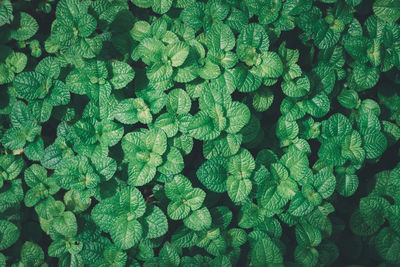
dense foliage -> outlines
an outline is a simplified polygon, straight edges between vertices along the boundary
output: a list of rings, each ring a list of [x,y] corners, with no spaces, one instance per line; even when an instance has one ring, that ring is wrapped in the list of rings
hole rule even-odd
[[[195,266],[400,266],[400,166],[399,162],[400,114],[400,1],[395,0],[101,0],[0,0],[0,266]]]

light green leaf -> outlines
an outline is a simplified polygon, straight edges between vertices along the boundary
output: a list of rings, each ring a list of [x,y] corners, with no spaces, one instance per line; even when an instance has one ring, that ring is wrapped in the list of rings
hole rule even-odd
[[[88,37],[93,33],[97,26],[97,22],[95,18],[91,15],[89,14],[85,14],[79,18],[78,23],[78,35],[82,37]]]
[[[167,210],[168,216],[173,220],[180,220],[185,218],[189,215],[190,211],[190,207],[181,202],[172,202],[168,205]]]
[[[187,217],[183,220],[185,226],[192,230],[197,231],[201,231],[210,228],[212,221],[211,215],[209,211],[206,207],[202,208],[194,211]]]
[[[13,25],[18,25],[18,28],[11,31],[11,38],[12,38],[18,41],[24,41],[30,38],[35,35],[39,28],[39,26],[35,19],[30,15],[29,14],[24,12],[20,12],[20,13],[16,15],[13,21]]]
[[[160,166],[159,166],[157,170],[162,173],[167,175],[176,174],[177,174],[182,171],[184,167],[184,163],[182,155],[180,151],[175,147],[171,146],[165,157],[166,158],[164,163]]]
[[[6,59],[6,65],[10,67],[11,70],[15,73],[19,73],[23,71],[27,64],[27,56],[24,54],[20,52],[12,52]]]
[[[33,100],[39,97],[43,97],[47,94],[50,89],[51,83],[47,83],[43,75],[39,73],[31,71],[27,71],[29,72],[24,72],[17,75],[14,80],[14,86],[19,95],[23,98],[27,100]]]
[[[376,0],[374,3],[372,8],[376,16],[385,21],[389,22],[393,22],[397,21],[400,17],[400,2],[395,0]]]
[[[153,0],[152,9],[155,13],[159,14],[163,14],[167,12],[171,8],[173,1],[171,0]]]
[[[128,167],[128,183],[135,186],[142,186],[150,182],[155,177],[156,171],[156,167],[151,165],[149,164],[151,163],[145,163],[134,161],[136,162],[131,162]]]
[[[319,194],[325,199],[330,197],[333,193],[335,189],[336,185],[336,181],[335,177],[332,172],[327,169],[323,169],[317,173],[314,177],[314,185]]]
[[[166,47],[167,55],[170,58],[172,67],[178,67],[180,66],[184,63],[187,58],[189,54],[189,47],[186,43],[182,42],[174,42]]]
[[[21,249],[21,262],[26,265],[29,266],[35,266],[33,267],[39,266],[44,263],[44,260],[45,256],[43,251],[41,247],[38,245],[30,241],[26,241],[23,245]]]
[[[76,235],[78,226],[77,227],[77,223],[75,215],[70,211],[66,211],[60,216],[54,219],[51,224],[54,229],[54,230],[63,235],[66,237],[73,237]]]
[[[118,61],[114,61],[112,62],[111,63],[112,73],[112,77],[110,80],[111,84],[113,85],[114,89],[120,89],[125,87],[133,80],[135,76],[135,72],[133,68],[131,66],[124,62]]]
[[[361,147],[362,143],[362,139],[360,135],[357,131],[352,131],[351,135],[346,135],[343,141],[342,146],[342,156],[345,158],[355,162],[361,163],[364,161],[365,157],[365,152],[363,148]]]
[[[176,175],[173,179],[173,180],[165,184],[164,190],[166,195],[169,199],[173,201],[177,201],[181,199],[187,194],[192,191],[192,187],[191,183],[188,178],[182,175]]]
[[[121,217],[116,220],[115,224],[110,232],[112,239],[117,246],[122,249],[128,249],[132,247],[139,242],[142,236],[143,230],[141,224],[136,220],[127,220],[123,217]]]
[[[310,90],[310,82],[307,76],[304,76],[297,78],[294,80],[286,81],[282,82],[281,86],[282,88],[283,93],[290,97],[302,97],[306,95]]]
[[[321,118],[327,114],[329,112],[330,108],[330,101],[328,97],[325,92],[321,92],[315,96],[311,99],[303,101],[303,103],[306,109],[306,112],[312,116],[317,118]]]
[[[214,139],[218,136],[220,132],[216,129],[214,127],[212,119],[211,119],[206,111],[200,111],[192,117],[188,127],[188,134],[194,138],[200,140],[210,140]]]
[[[212,25],[209,31],[207,31],[206,39],[207,47],[211,50],[218,51],[222,50],[223,51],[229,51],[233,49],[235,45],[235,38],[232,31],[229,26],[221,22],[217,22]]]
[[[252,155],[249,151],[245,149],[241,149],[239,153],[229,158],[228,162],[227,167],[228,172],[231,176],[232,177],[240,179],[245,179],[250,177],[252,173],[255,168],[255,163],[254,159]]]
[[[339,194],[345,197],[348,197],[354,194],[357,188],[358,188],[359,182],[357,175],[353,174],[348,174],[344,173],[346,174],[340,174],[336,176],[337,182],[336,187]]]
[[[233,202],[239,202],[245,200],[245,199],[250,193],[252,188],[252,184],[250,180],[248,179],[238,179],[234,177],[230,176],[227,180],[226,183],[227,191],[229,196]]]
[[[228,127],[226,128],[226,132],[231,133],[236,133],[238,132],[249,122],[250,118],[250,111],[247,106],[240,102],[234,101],[232,102],[231,102],[227,108],[226,112],[226,116],[228,119]]]
[[[311,203],[300,193],[299,192],[291,202],[288,211],[289,213],[295,216],[303,216],[308,214],[312,211],[313,207]]]
[[[356,83],[356,90],[361,91],[374,87],[378,82],[379,78],[380,78],[378,70],[374,67],[368,67],[367,65],[358,63],[360,64],[355,65],[353,72],[354,79]]]
[[[205,59],[205,63],[203,67],[199,69],[198,73],[201,78],[206,79],[214,79],[218,77],[221,73],[220,67],[209,60],[207,59]]]
[[[346,118],[343,114],[337,113],[333,115],[329,118],[329,119],[322,122],[322,133],[325,138],[329,138],[338,136],[341,137],[345,136],[351,133],[352,129],[352,127],[347,117]]]
[[[262,62],[259,66],[255,67],[255,73],[259,76],[266,78],[277,78],[281,76],[283,72],[283,64],[281,60],[279,55],[277,53],[268,51],[268,52],[263,53],[261,57],[262,61]]]
[[[180,89],[174,89],[168,93],[168,96],[166,106],[167,110],[171,113],[175,113],[179,115],[189,113],[189,112],[191,108],[191,100],[188,94],[184,90],[179,88]]]
[[[164,235],[168,230],[168,222],[166,217],[162,210],[159,207],[155,206],[150,206],[148,205],[146,209],[146,213],[144,215],[144,231],[146,238],[156,238]]]

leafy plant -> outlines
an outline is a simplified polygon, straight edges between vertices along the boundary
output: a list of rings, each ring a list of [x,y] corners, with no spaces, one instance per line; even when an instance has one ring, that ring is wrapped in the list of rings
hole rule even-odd
[[[400,2],[396,0],[207,0],[16,0],[0,0],[0,266],[361,266],[398,266],[400,262],[400,167],[399,163],[400,115]]]

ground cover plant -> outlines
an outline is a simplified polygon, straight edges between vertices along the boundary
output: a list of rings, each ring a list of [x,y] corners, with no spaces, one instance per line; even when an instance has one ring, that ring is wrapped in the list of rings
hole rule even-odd
[[[101,0],[0,0],[0,266],[183,266],[353,266],[400,266],[400,166],[399,162],[400,114],[400,1],[395,0]]]

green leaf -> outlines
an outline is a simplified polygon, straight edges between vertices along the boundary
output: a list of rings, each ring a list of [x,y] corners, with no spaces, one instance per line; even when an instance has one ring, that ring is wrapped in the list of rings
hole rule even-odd
[[[11,2],[9,1],[11,0],[5,0],[0,3],[0,26],[2,26],[6,24],[10,24],[13,19],[13,7]]]
[[[351,216],[349,224],[352,232],[360,236],[369,236],[373,234],[378,230],[380,226],[378,224],[374,225],[371,225],[367,224],[360,212],[360,210],[356,210]]]
[[[171,8],[173,1],[171,0],[153,0],[152,9],[155,13],[159,14],[163,14],[167,12]]]
[[[299,192],[291,202],[288,211],[289,213],[295,216],[303,216],[308,214],[312,211],[313,207],[312,204],[301,194]]]
[[[24,171],[24,180],[25,182],[29,187],[33,187],[41,183],[45,183],[47,179],[47,173],[46,169],[42,167],[43,166],[36,164],[34,164],[32,165]]]
[[[27,241],[23,244],[21,251],[21,262],[26,265],[31,266],[39,266],[44,263],[44,260],[45,256],[43,251],[41,247],[33,242]]]
[[[319,194],[325,199],[330,197],[333,193],[335,189],[336,185],[336,181],[335,177],[332,172],[327,169],[324,169],[320,171],[314,177],[314,185]]]
[[[364,161],[365,157],[365,152],[363,148],[361,147],[362,143],[362,139],[360,135],[357,131],[352,131],[351,135],[346,135],[343,141],[342,148],[342,156],[345,158],[355,162],[361,163]]]
[[[150,162],[148,163],[139,162],[135,161],[136,162],[131,162],[128,167],[128,183],[135,186],[142,186],[149,183],[155,177],[156,173],[156,167],[151,165],[150,166]]]
[[[198,73],[201,78],[206,79],[214,79],[218,77],[221,73],[220,67],[209,60],[207,59],[205,59],[205,63],[202,68],[199,69]]]
[[[210,140],[214,139],[219,135],[219,131],[214,127],[212,119],[210,117],[206,111],[200,111],[192,117],[190,122],[188,126],[188,134],[194,138],[200,140]]]
[[[16,157],[12,155],[8,154],[10,155],[4,155],[0,156],[0,162],[1,180],[12,180],[18,176],[21,172],[25,165],[23,159],[20,157]]]
[[[63,156],[62,157],[62,152],[60,148],[55,144],[48,146],[44,151],[44,155],[41,159],[40,161],[42,165],[43,166],[48,169],[55,169],[59,166],[61,165]]]
[[[256,91],[261,85],[262,81],[262,77],[257,75],[256,75],[249,70],[247,66],[246,66],[242,64],[236,67],[235,66],[234,73],[233,71],[236,81],[234,82],[238,85],[237,86],[239,92],[246,92],[244,93]]]
[[[120,125],[116,123],[108,121],[102,121],[101,123],[97,125],[96,130],[96,131],[99,136],[99,140],[102,145],[107,146],[113,146],[117,144],[121,139],[124,133],[124,128]]]
[[[384,227],[379,233],[376,237],[375,244],[376,242],[376,248],[378,253],[385,261],[392,262],[399,262],[400,260],[400,237],[392,231],[389,227]]]
[[[249,151],[245,149],[241,149],[239,153],[229,158],[227,166],[228,173],[234,178],[243,179],[249,178],[255,168],[255,162],[253,157]]]
[[[263,53],[261,57],[262,63],[258,66],[255,67],[255,73],[259,76],[266,78],[277,78],[281,76],[283,72],[283,64],[281,60],[279,55],[277,53],[268,51],[268,52]]]
[[[166,47],[166,53],[171,62],[172,67],[178,67],[182,65],[185,61],[187,58],[189,54],[189,47],[186,43],[182,42],[176,42],[171,44]]]
[[[182,155],[180,151],[175,147],[171,146],[165,157],[165,162],[160,166],[159,166],[157,170],[162,173],[167,175],[176,174],[177,174],[182,171],[184,167],[184,163]]]
[[[8,248],[15,243],[18,239],[20,235],[20,231],[19,230],[14,224],[8,221],[4,220],[0,220],[0,250],[3,250]]]
[[[324,20],[320,19],[315,25],[316,33],[314,37],[314,41],[317,47],[321,49],[326,49],[334,46],[338,41],[340,37],[340,33],[331,29],[328,25]]]
[[[166,242],[163,247],[160,251],[159,256],[161,260],[165,265],[166,266],[179,266],[180,260],[179,254],[178,253],[174,247],[173,245],[172,245],[168,242]]]
[[[315,247],[319,245],[321,243],[322,239],[322,235],[320,231],[315,227],[307,223],[302,223],[304,224],[300,224],[296,225],[295,232],[297,242],[299,245]]]
[[[400,17],[400,4],[398,1],[394,0],[376,0],[374,3],[372,8],[376,16],[385,21],[389,22],[393,22],[397,21]]]
[[[12,38],[18,41],[24,41],[30,38],[35,35],[39,28],[39,26],[35,19],[30,15],[29,14],[24,12],[19,12],[15,17],[13,21],[13,25],[16,25],[17,28],[12,30],[11,33],[11,38]]]
[[[228,172],[226,166],[226,160],[221,157],[216,157],[210,159],[202,164],[198,170],[197,170],[196,174],[200,182],[208,189],[214,192],[221,193],[226,191],[226,180],[228,177]]]
[[[379,132],[376,132],[376,130],[372,128],[368,128],[365,132],[363,136],[365,153],[366,153],[366,158],[369,159],[379,158],[387,148],[387,140],[383,133]]]
[[[192,186],[190,181],[189,180],[189,179],[182,175],[176,175],[173,179],[173,180],[165,184],[164,190],[166,195],[170,200],[175,201],[182,199],[184,195],[188,193],[192,190]]]
[[[259,24],[255,23],[250,23],[244,27],[243,31],[241,31],[238,37],[237,43],[237,47],[241,46],[242,45],[248,45],[255,48],[260,50],[263,53],[268,51],[269,45],[269,39],[267,34],[263,27]]]
[[[76,235],[78,226],[77,225],[77,221],[75,215],[70,211],[65,211],[61,216],[54,219],[51,224],[55,231],[66,237],[73,237]]]
[[[252,266],[259,267],[265,266],[265,264],[278,264],[283,262],[283,258],[279,248],[273,243],[271,239],[267,238],[262,238],[258,240],[257,240],[251,250],[251,262]]]
[[[162,210],[159,207],[155,206],[150,206],[148,205],[146,209],[146,213],[144,215],[144,231],[146,238],[156,238],[164,235],[168,230],[168,222],[166,217]]]
[[[303,101],[303,103],[306,109],[306,112],[312,116],[317,118],[321,118],[327,114],[329,112],[330,108],[330,101],[328,97],[325,92],[321,92],[312,98],[313,99]]]
[[[201,231],[210,228],[212,220],[209,210],[205,207],[202,208],[194,211],[187,217],[183,220],[185,226],[195,231]]]
[[[188,94],[184,90],[180,89],[174,89],[168,93],[168,96],[166,105],[167,111],[171,113],[175,113],[179,115],[189,113],[189,112],[191,108],[191,100]]]
[[[361,91],[374,87],[378,82],[379,78],[379,74],[378,70],[374,67],[368,67],[367,65],[363,64],[358,64],[353,68],[353,73],[354,79],[356,83],[356,90]]]
[[[342,90],[342,91],[338,97],[337,98],[339,102],[342,106],[346,108],[351,109],[356,107],[359,101],[359,97],[356,91],[354,90]]]
[[[256,111],[261,112],[268,110],[271,106],[273,102],[274,96],[272,92],[269,88],[265,87],[261,88],[259,89],[261,90],[256,91],[254,95],[253,96],[253,103],[252,101],[253,106]]]
[[[198,188],[195,188],[185,195],[185,204],[189,206],[190,207],[192,211],[199,209],[202,205],[206,196],[206,194],[202,189]]]
[[[252,188],[252,184],[250,180],[248,179],[238,179],[231,176],[229,176],[226,183],[227,191],[229,196],[233,202],[240,202],[244,200],[250,193]]]
[[[168,205],[167,210],[168,216],[173,220],[180,220],[185,218],[189,215],[190,211],[190,207],[181,202],[172,202]]]
[[[335,83],[335,73],[333,68],[328,64],[322,61],[317,66],[317,67],[312,70],[311,77],[312,88],[316,88],[315,89],[316,92],[325,91],[326,94],[330,94],[332,91],[334,87]]]
[[[343,115],[339,113],[335,113],[337,114],[332,115],[329,119],[322,122],[322,133],[325,138],[329,138],[338,136],[342,137],[347,135],[351,133],[352,129],[352,127],[348,119]]]
[[[115,224],[110,232],[112,239],[117,246],[122,249],[128,249],[132,247],[139,242],[142,236],[143,231],[142,226],[137,220],[128,220],[124,217],[120,217],[116,219]]]
[[[388,219],[390,227],[398,234],[400,233],[400,206],[398,205],[392,205],[388,210]]]
[[[228,127],[226,128],[226,132],[231,133],[236,133],[240,131],[249,121],[250,119],[250,111],[247,106],[242,103],[236,101],[232,101],[227,108],[226,112],[226,116],[228,119]]]
[[[290,97],[302,97],[306,95],[310,90],[310,82],[307,76],[303,76],[303,77],[296,78],[295,80],[286,81],[282,82],[281,86],[282,88],[283,93]]]
[[[10,67],[10,68],[14,73],[18,73],[22,72],[25,68],[27,64],[27,58],[25,54],[18,52],[12,52],[6,59],[6,65]]]
[[[37,72],[29,71],[28,72],[24,72],[17,75],[14,80],[14,86],[19,95],[23,98],[27,100],[33,100],[39,97],[43,98],[49,90],[51,85],[51,82],[48,84],[43,75]]]
[[[381,226],[385,221],[385,217],[386,209],[390,206],[389,202],[385,199],[380,197],[369,196],[362,198],[360,201],[360,211],[361,215],[367,224],[371,226]]]
[[[353,174],[348,174],[344,173],[346,174],[340,174],[336,176],[337,182],[336,187],[339,194],[345,197],[348,197],[354,194],[357,188],[358,188],[359,182],[357,175]]]
[[[245,244],[247,240],[247,234],[244,229],[238,228],[231,228],[227,233],[232,247],[239,247]]]
[[[299,245],[295,248],[294,255],[295,261],[303,266],[314,266],[318,263],[318,259],[319,255],[318,251],[314,248],[307,247]]]
[[[89,14],[85,14],[79,18],[77,27],[78,29],[78,35],[82,37],[89,37],[95,30],[97,26],[97,22],[95,18],[91,15]]]
[[[133,80],[135,76],[135,72],[133,68],[131,66],[124,62],[117,61],[113,61],[112,63],[111,61],[112,76],[110,80],[111,84],[113,85],[114,89],[120,89],[125,87]]]
[[[294,121],[288,121],[283,117],[281,117],[278,121],[276,128],[276,134],[279,139],[283,141],[284,140],[288,140],[296,138],[299,132],[299,128],[298,124]]]
[[[235,38],[232,31],[229,26],[221,22],[215,22],[211,27],[209,31],[207,31],[206,40],[207,46],[210,50],[219,51],[229,51],[233,49],[235,45]]]

